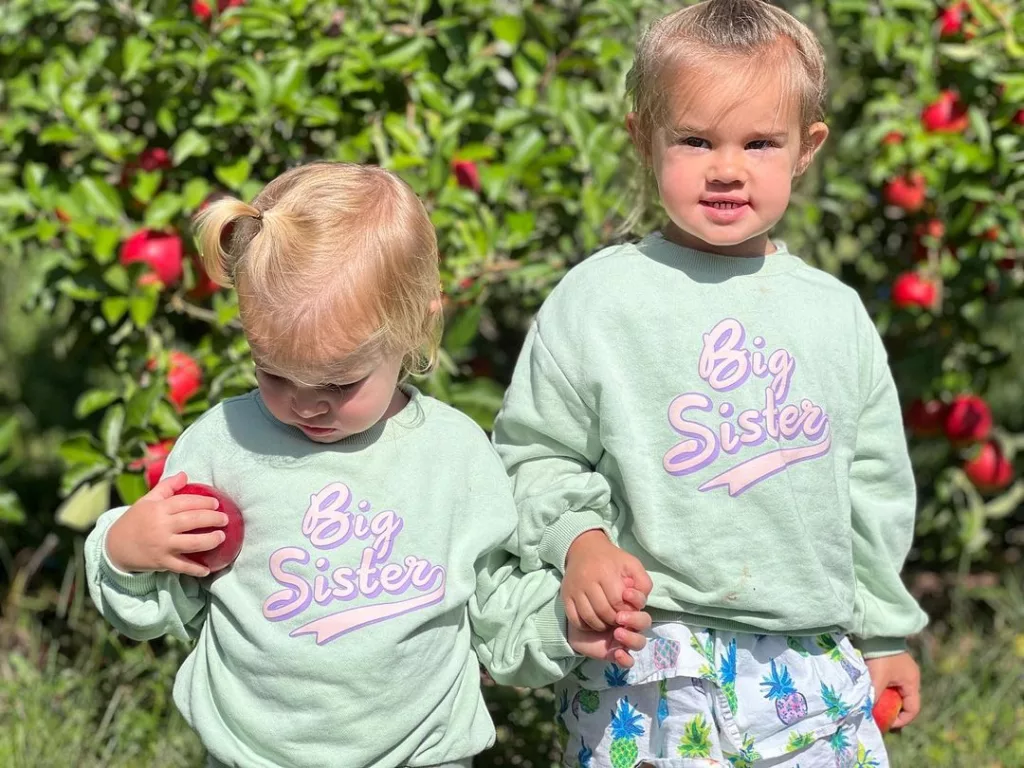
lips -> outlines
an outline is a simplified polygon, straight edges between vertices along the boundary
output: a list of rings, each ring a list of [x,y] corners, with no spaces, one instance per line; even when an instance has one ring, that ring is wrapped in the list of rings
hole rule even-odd
[[[717,210],[730,210],[742,207],[748,205],[748,201],[737,199],[709,199],[707,200],[702,200],[701,204]]]

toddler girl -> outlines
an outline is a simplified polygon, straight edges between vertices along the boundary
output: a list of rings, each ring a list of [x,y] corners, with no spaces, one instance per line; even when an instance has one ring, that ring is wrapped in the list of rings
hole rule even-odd
[[[94,602],[117,629],[138,640],[170,634],[196,643],[175,679],[174,700],[218,765],[253,767],[462,766],[492,742],[495,733],[480,691],[477,654],[498,681],[542,685],[561,677],[574,655],[565,640],[556,576],[542,571],[520,578],[515,560],[497,550],[515,528],[516,514],[505,470],[481,430],[466,416],[402,383],[407,373],[426,369],[438,345],[440,300],[436,237],[423,205],[398,177],[377,167],[319,163],[290,170],[269,184],[250,205],[230,198],[215,202],[198,220],[204,265],[216,280],[237,287],[241,320],[256,365],[258,390],[217,404],[181,434],[167,463],[164,478],[140,502],[105,513],[87,542],[88,580]],[[205,496],[176,494],[187,482],[212,484],[242,509],[246,541],[232,566],[214,575],[186,555],[216,547],[224,533],[190,531],[224,526],[227,517]],[[610,657],[616,653],[609,634],[584,636],[581,649]],[[644,638],[619,626],[615,635],[624,645],[641,648]],[[633,612],[625,621],[643,629],[645,616]],[[234,228],[226,253],[220,242],[229,225]]]
[[[550,564],[564,572],[562,592],[570,622],[597,630],[615,624],[625,585],[647,592],[654,627],[632,670],[588,660],[561,687],[559,721],[568,735],[566,766],[669,766],[888,766],[881,734],[871,719],[872,692],[895,686],[905,699],[897,728],[910,722],[918,710],[918,671],[904,640],[924,626],[926,619],[899,577],[914,532],[915,489],[897,396],[881,340],[856,293],[803,261],[768,234],[787,209],[793,181],[805,171],[824,140],[825,59],[813,34],[792,16],[760,0],[709,0],[661,18],[640,38],[630,79],[635,108],[626,121],[633,143],[653,176],[668,220],[661,233],[598,253],[571,271],[551,294],[532,326],[495,429],[495,442],[512,477],[520,516],[516,545],[526,571]]]

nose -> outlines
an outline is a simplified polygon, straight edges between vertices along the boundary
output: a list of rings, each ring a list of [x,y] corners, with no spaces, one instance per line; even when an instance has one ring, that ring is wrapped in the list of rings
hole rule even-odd
[[[714,150],[711,160],[707,168],[707,179],[708,183],[727,184],[732,184],[745,181],[746,177],[745,157],[742,150],[730,147],[724,147]]]
[[[321,398],[317,390],[310,388],[296,388],[292,396],[292,409],[295,414],[302,418],[309,418],[321,415],[325,413],[329,410],[329,405],[325,400]]]

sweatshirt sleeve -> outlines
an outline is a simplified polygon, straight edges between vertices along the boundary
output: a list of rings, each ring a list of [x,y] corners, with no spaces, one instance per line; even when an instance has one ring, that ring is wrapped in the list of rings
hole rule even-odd
[[[516,534],[510,542],[510,548],[521,557],[523,570],[538,570],[546,563],[564,572],[566,554],[574,539],[587,530],[602,528],[614,539],[613,530],[618,514],[612,502],[609,481],[594,469],[604,452],[600,439],[598,417],[567,377],[542,338],[539,322],[535,322],[529,332],[494,427],[493,440],[511,478],[519,517]]]
[[[896,654],[906,649],[905,638],[920,631],[927,624],[927,617],[903,583],[900,574],[913,540],[916,508],[916,487],[903,429],[902,417],[896,389],[881,340],[871,324],[871,387],[859,418],[855,451],[850,474],[854,568],[856,580],[853,632],[864,655],[869,658]]]
[[[566,619],[559,595],[560,578],[549,568],[523,574],[515,557],[504,551],[497,550],[481,558],[477,564],[477,589],[469,604],[473,643],[477,656],[495,681],[500,684],[530,687],[541,687],[561,680],[576,663],[576,656],[566,640]]]
[[[199,579],[170,572],[127,573],[117,568],[107,556],[106,539],[110,528],[129,508],[119,507],[104,513],[87,539],[85,548],[87,581],[90,594],[99,611],[119,632],[135,640],[149,640],[165,635],[172,635],[184,640],[191,640],[197,637],[206,616],[207,594]],[[167,460],[164,478],[184,470],[192,482],[209,482],[209,468],[203,452],[195,450],[191,436],[187,430],[179,439]]]

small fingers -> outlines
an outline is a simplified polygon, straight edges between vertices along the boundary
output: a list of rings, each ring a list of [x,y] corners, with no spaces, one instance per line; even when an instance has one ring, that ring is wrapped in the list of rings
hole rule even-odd
[[[182,471],[158,481],[159,482],[142,498],[149,501],[157,501],[166,500],[172,498],[176,492],[185,486],[188,482],[187,475]]]
[[[649,613],[641,611],[622,611],[617,614],[615,623],[624,628],[641,632],[648,629],[652,626],[652,619]]]
[[[587,595],[591,606],[604,626],[608,628],[614,625],[617,609],[612,605],[611,600],[618,602],[623,591],[620,584],[597,584],[588,589]]]
[[[629,669],[634,665],[634,661],[631,655],[625,650],[621,648],[615,648],[612,653],[612,659],[614,663],[623,668]]]
[[[213,531],[213,532],[198,534],[180,534],[174,537],[173,545],[173,549],[180,553],[191,553],[208,551],[216,547],[225,540],[225,534],[221,531]]]
[[[592,607],[588,596],[583,596],[576,601],[576,609],[582,622],[581,627],[592,631],[599,632],[606,631],[609,627],[604,624]]]
[[[911,723],[918,716],[920,709],[920,695],[915,691],[909,691],[903,694],[903,699],[902,708],[893,725],[893,729],[900,729]]]
[[[647,645],[647,638],[640,633],[634,632],[622,627],[618,627],[613,632],[613,636],[616,642],[620,643],[625,649],[633,651],[640,651]]]
[[[189,511],[210,509],[215,510],[219,508],[219,501],[211,497],[196,495],[178,495],[166,500],[164,503],[168,512],[172,514],[178,514]]]
[[[625,603],[638,611],[642,610],[646,605],[646,595],[636,588],[628,587],[623,591],[623,600]]]
[[[210,569],[183,556],[175,556],[170,558],[166,569],[173,572],[198,578],[206,578],[210,573]]]
[[[229,518],[224,513],[214,510],[191,510],[176,514],[170,519],[171,529],[174,533],[181,533],[203,528],[218,528],[226,526]]]

